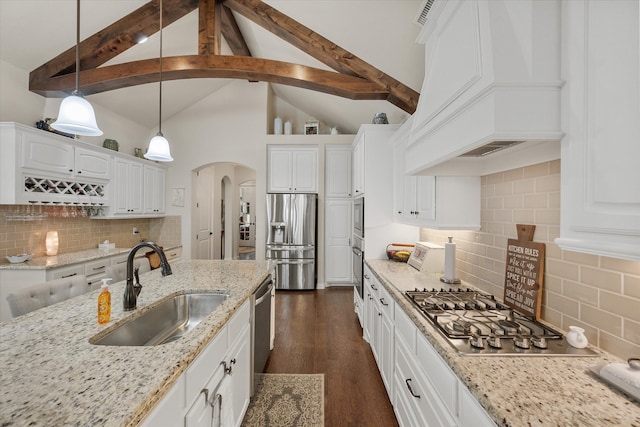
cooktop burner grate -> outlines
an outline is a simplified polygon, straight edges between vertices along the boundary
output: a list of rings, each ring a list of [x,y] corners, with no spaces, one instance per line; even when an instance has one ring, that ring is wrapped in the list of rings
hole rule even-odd
[[[575,349],[567,344],[562,333],[497,301],[494,296],[469,289],[446,290],[444,289],[420,290],[406,291],[405,295],[420,312],[425,317],[431,321],[452,346],[464,355],[514,355],[549,356],[554,355],[577,356],[595,355],[590,349]]]

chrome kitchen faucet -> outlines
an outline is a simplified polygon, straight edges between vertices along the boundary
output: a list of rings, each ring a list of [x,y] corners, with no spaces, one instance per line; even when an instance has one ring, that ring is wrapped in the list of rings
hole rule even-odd
[[[169,263],[163,251],[159,246],[152,242],[144,241],[139,243],[131,249],[127,259],[126,276],[126,282],[123,299],[123,310],[128,311],[136,309],[137,303],[137,299],[142,287],[138,282],[137,286],[134,286],[133,279],[134,275],[133,266],[133,262],[135,254],[141,247],[150,247],[160,258],[162,276],[172,275],[172,271]]]

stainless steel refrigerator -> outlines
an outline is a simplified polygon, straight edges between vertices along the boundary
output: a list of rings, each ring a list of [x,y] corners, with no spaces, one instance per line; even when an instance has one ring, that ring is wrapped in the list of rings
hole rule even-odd
[[[316,283],[316,249],[317,227],[317,194],[295,194],[269,193],[267,197],[267,222],[266,259],[277,260],[276,289],[302,290],[315,289]]]

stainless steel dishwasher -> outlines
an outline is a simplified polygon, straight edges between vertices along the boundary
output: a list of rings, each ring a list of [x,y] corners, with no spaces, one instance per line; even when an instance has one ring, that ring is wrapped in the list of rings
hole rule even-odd
[[[263,372],[268,358],[270,354],[271,346],[272,293],[274,286],[274,282],[270,274],[262,283],[252,296],[253,304],[253,325],[251,337],[252,341],[253,357],[253,365],[251,385],[251,395],[253,396],[257,379],[257,375]]]

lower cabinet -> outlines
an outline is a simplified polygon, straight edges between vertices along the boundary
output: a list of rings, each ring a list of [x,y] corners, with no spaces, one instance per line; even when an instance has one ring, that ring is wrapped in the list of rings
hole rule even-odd
[[[396,310],[394,391],[392,401],[397,419],[401,426],[469,426],[480,427],[496,425],[467,389],[408,317],[402,310]]]
[[[238,311],[180,377],[169,392],[156,406],[140,426],[150,427],[164,425],[192,427],[218,425],[240,426],[248,406],[250,397],[251,356],[250,351],[250,304],[248,300]]]

